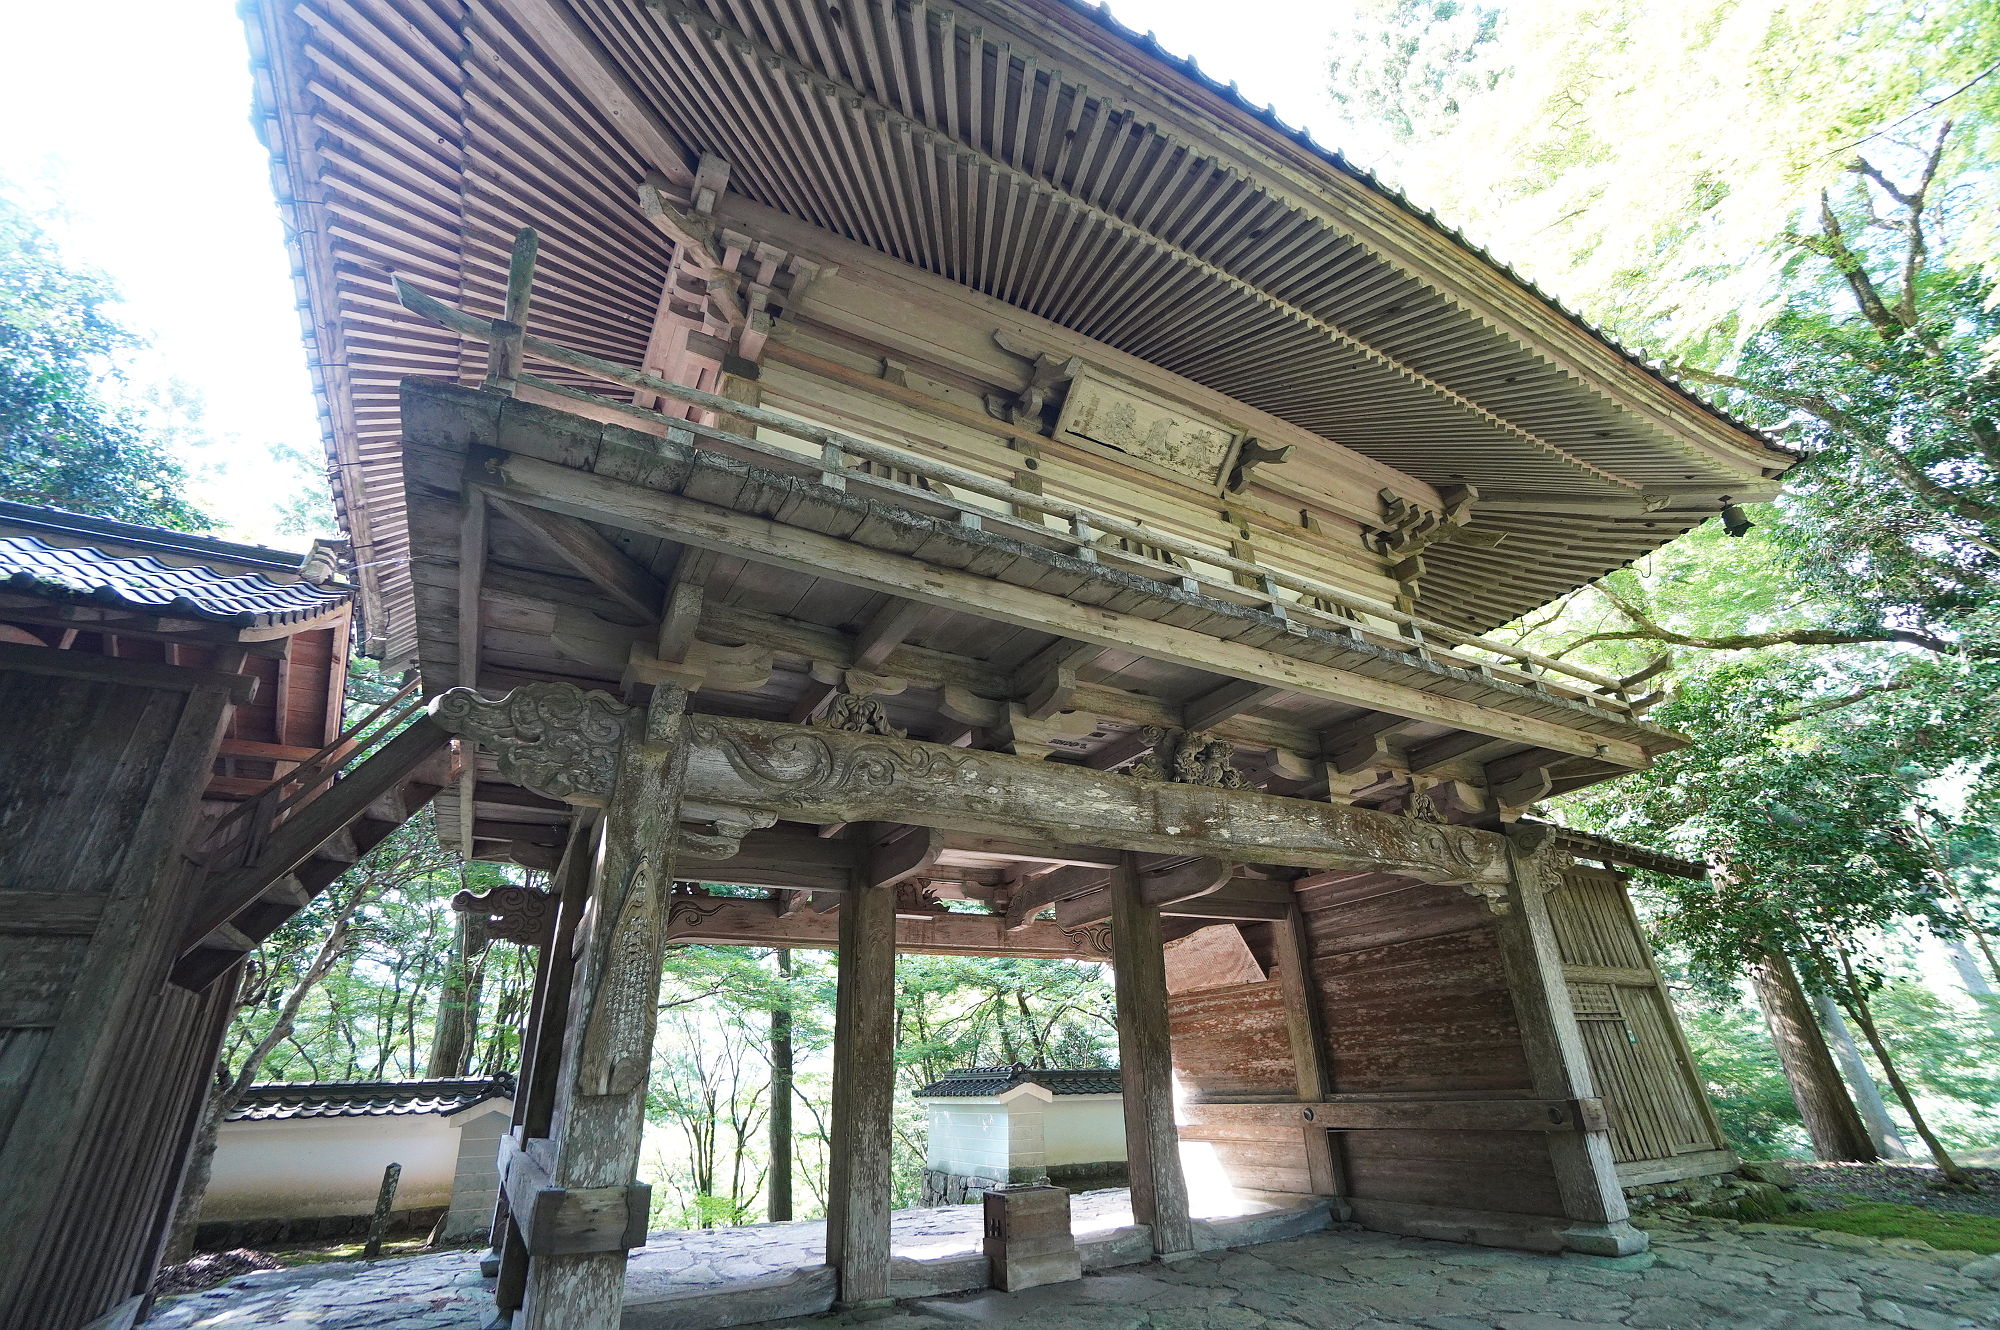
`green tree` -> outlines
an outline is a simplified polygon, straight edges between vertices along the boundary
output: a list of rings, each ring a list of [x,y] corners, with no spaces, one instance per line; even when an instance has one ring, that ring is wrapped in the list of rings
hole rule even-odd
[[[116,368],[140,343],[110,312],[118,296],[107,278],[67,260],[35,216],[0,192],[0,498],[196,532],[212,525],[184,496],[186,472],[136,405],[118,397]]]

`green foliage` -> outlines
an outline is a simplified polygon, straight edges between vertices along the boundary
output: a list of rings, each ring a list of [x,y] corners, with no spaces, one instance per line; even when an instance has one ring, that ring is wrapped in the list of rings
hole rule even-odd
[[[329,973],[306,992],[288,1035],[270,1051],[258,1072],[258,1080],[335,1080],[422,1077],[426,1070],[457,919],[448,902],[460,889],[485,890],[508,881],[505,869],[489,864],[464,865],[439,842],[433,818],[427,809],[386,839],[260,947],[224,1052],[224,1065],[232,1068],[269,1033],[339,916],[354,906],[343,944]],[[469,1074],[514,1071],[518,1066],[518,1027],[532,986],[533,957],[510,943],[487,946],[472,962],[482,1000]]]
[[[35,216],[0,192],[0,497],[107,517],[192,531],[207,530],[211,522],[182,496],[187,474],[143,412],[113,395],[116,365],[139,345],[110,312],[118,296],[106,277],[67,262]]]
[[[2000,1218],[1900,1204],[1877,1202],[1859,1202],[1838,1208],[1788,1214],[1780,1221],[1786,1225],[1885,1238],[1905,1238],[1923,1241],[1940,1250],[1972,1252],[1984,1254],[2000,1252]]]
[[[1366,119],[1400,145],[1427,138],[1458,116],[1464,99],[1492,89],[1501,75],[1481,59],[1498,31],[1501,9],[1453,0],[1374,0],[1354,7],[1332,39],[1331,88],[1336,104],[1355,119]]]
[[[1706,1090],[1731,1148],[1747,1158],[1772,1158],[1808,1154],[1799,1112],[1764,1028],[1756,1016],[1737,1001],[1710,1001],[1681,1005],[1678,1014]]]

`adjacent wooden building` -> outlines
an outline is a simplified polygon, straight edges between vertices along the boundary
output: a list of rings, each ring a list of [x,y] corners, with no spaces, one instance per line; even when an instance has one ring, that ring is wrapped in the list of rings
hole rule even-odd
[[[419,670],[436,729],[457,734],[465,759],[438,803],[442,834],[471,854],[555,868],[554,890],[483,903],[507,929],[546,948],[506,1172],[500,1307],[525,1327],[616,1325],[625,1250],[642,1236],[646,1196],[634,1178],[661,951],[677,940],[840,948],[829,1257],[850,1305],[886,1297],[892,962],[897,949],[1105,958],[1115,966],[1133,1205],[1162,1254],[1191,1244],[1178,1141],[1208,1140],[1246,1186],[1333,1195],[1371,1227],[1603,1255],[1638,1250],[1620,1184],[1728,1166],[1614,869],[1639,857],[1523,818],[1536,801],[1641,768],[1681,740],[1646,721],[1645,689],[1480,636],[1775,486],[1790,456],[1632,357],[1398,196],[1093,9],[1053,0],[833,4],[797,0],[306,0],[250,7],[263,125],[289,225],[370,651]],[[1168,996],[1163,945],[1222,924],[1249,955],[1230,982]],[[676,888],[687,879],[766,888],[754,901]],[[1179,1123],[1168,1092],[1177,1072],[1193,1096]]]
[[[352,610],[351,588],[330,577],[334,565],[272,550],[0,501],[0,1179],[0,1325],[48,1330],[129,1325],[146,1304],[198,1109],[214,1070],[242,956],[428,796],[421,784],[378,780],[406,755],[439,753],[443,739],[426,725],[383,763],[368,763],[395,711],[378,712],[375,728],[345,726],[341,704]]]

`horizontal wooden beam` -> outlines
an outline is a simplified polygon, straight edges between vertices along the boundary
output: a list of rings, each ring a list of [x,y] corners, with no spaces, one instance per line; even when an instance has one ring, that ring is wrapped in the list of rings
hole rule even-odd
[[[500,1163],[508,1210],[532,1256],[624,1251],[646,1243],[650,1204],[650,1185],[637,1183],[588,1188],[564,1188],[554,1185],[546,1168],[510,1136],[502,1137]]]
[[[1291,691],[1637,768],[1650,762],[1644,748],[1634,742],[1201,633],[899,554],[685,497],[671,491],[697,469],[728,473],[726,482],[755,490],[761,483],[747,464],[665,439],[633,434],[646,448],[601,444],[598,467],[647,479],[643,484],[562,464],[520,450],[493,458],[482,475],[501,497],[933,605]],[[575,437],[537,439],[538,427],[506,428],[509,415],[543,410],[511,400],[498,404],[503,418],[496,435],[507,444],[557,455]],[[931,526],[938,542],[973,542],[996,548],[1005,539],[906,510],[882,511],[902,526]],[[865,501],[826,489],[811,496],[823,505],[867,505]],[[1033,546],[1018,544],[1020,557],[1053,557]],[[785,492],[797,491],[797,480],[770,475]],[[422,409],[410,400],[405,411],[421,417]]]
[[[1334,1097],[1318,1102],[1256,1103],[1189,1103],[1183,1113],[1182,1135],[1185,1139],[1263,1141],[1286,1138],[1304,1126],[1333,1130],[1574,1132],[1607,1130],[1604,1103],[1598,1099],[1548,1101],[1524,1099],[1462,1100]]]
[[[1107,961],[1109,947],[1101,929],[1064,930],[1052,923],[1038,922],[1018,930],[1008,930],[1001,915],[939,912],[923,920],[899,917],[895,923],[897,951],[911,953]],[[781,901],[676,895],[669,900],[668,941],[673,944],[776,946],[837,950],[838,920],[836,912],[785,911]]]
[[[1314,868],[1347,868],[1396,874],[1437,883],[1504,885],[1511,880],[1505,841],[1499,834],[1256,791],[1141,779],[1009,755],[783,723],[703,715],[691,717],[686,730],[688,802],[811,823],[882,822],[1001,836],[1037,834],[1124,851]],[[524,685],[500,701],[455,688],[432,700],[432,717],[493,751],[503,774],[531,789],[585,805],[605,800],[620,743],[636,742],[638,712],[608,696],[552,683]],[[543,720],[523,728],[522,715],[589,717],[589,741],[548,750]]]
[[[88,653],[0,642],[0,671],[17,671],[138,687],[190,692],[206,688],[226,692],[231,702],[242,706],[255,698],[259,680],[247,675],[93,655]]]

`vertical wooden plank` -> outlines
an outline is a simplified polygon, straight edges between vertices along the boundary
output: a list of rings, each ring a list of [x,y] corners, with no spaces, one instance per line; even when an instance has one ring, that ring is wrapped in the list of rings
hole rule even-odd
[[[1520,828],[1509,835],[1510,882],[1505,913],[1498,920],[1498,940],[1534,1093],[1546,1101],[1596,1098],[1587,1051],[1572,1007],[1545,893],[1560,882],[1559,853],[1545,828]],[[1552,1170],[1565,1215],[1575,1222],[1563,1232],[1566,1246],[1589,1255],[1626,1255],[1646,1249],[1647,1235],[1628,1224],[1629,1211],[1617,1178],[1609,1132],[1601,1130],[1544,1134]]]
[[[1180,1162],[1172,1093],[1172,1061],[1160,911],[1144,903],[1136,854],[1125,852],[1111,882],[1113,964],[1131,1203],[1135,1219],[1151,1226],[1155,1253],[1168,1256],[1194,1250],[1186,1184]]]
[[[1287,1031],[1296,1073],[1297,1095],[1305,1102],[1323,1101],[1330,1090],[1323,1063],[1324,1043],[1319,999],[1311,969],[1310,941],[1302,911],[1295,903],[1285,919],[1272,922],[1279,982],[1285,1007]],[[1340,1185],[1331,1133],[1308,1122],[1302,1129],[1302,1141],[1313,1194],[1339,1195]]]
[[[891,1166],[895,1027],[895,887],[871,882],[864,855],[849,892],[840,900],[826,1259],[838,1272],[840,1302],[848,1306],[882,1305],[889,1299]],[[858,848],[875,838],[865,834],[857,839]]]
[[[529,1019],[522,1043],[521,1066],[512,1123],[519,1143],[548,1136],[562,1068],[562,1054],[574,972],[574,951],[579,920],[590,896],[595,866],[596,817],[586,810],[573,826],[550,888],[558,898],[555,925],[538,961]],[[516,1222],[508,1212],[505,1185],[500,1186],[492,1234],[500,1265],[494,1294],[496,1309],[504,1315],[519,1310],[525,1297],[529,1257]]]
[[[589,930],[580,942],[552,1124],[551,1182],[567,1190],[628,1185],[636,1179],[665,936],[665,900],[673,880],[679,811],[687,768],[685,689],[664,685],[654,691],[643,739],[624,743],[602,827],[588,905]],[[520,1321],[527,1330],[615,1330],[620,1323],[626,1249],[532,1257]]]

